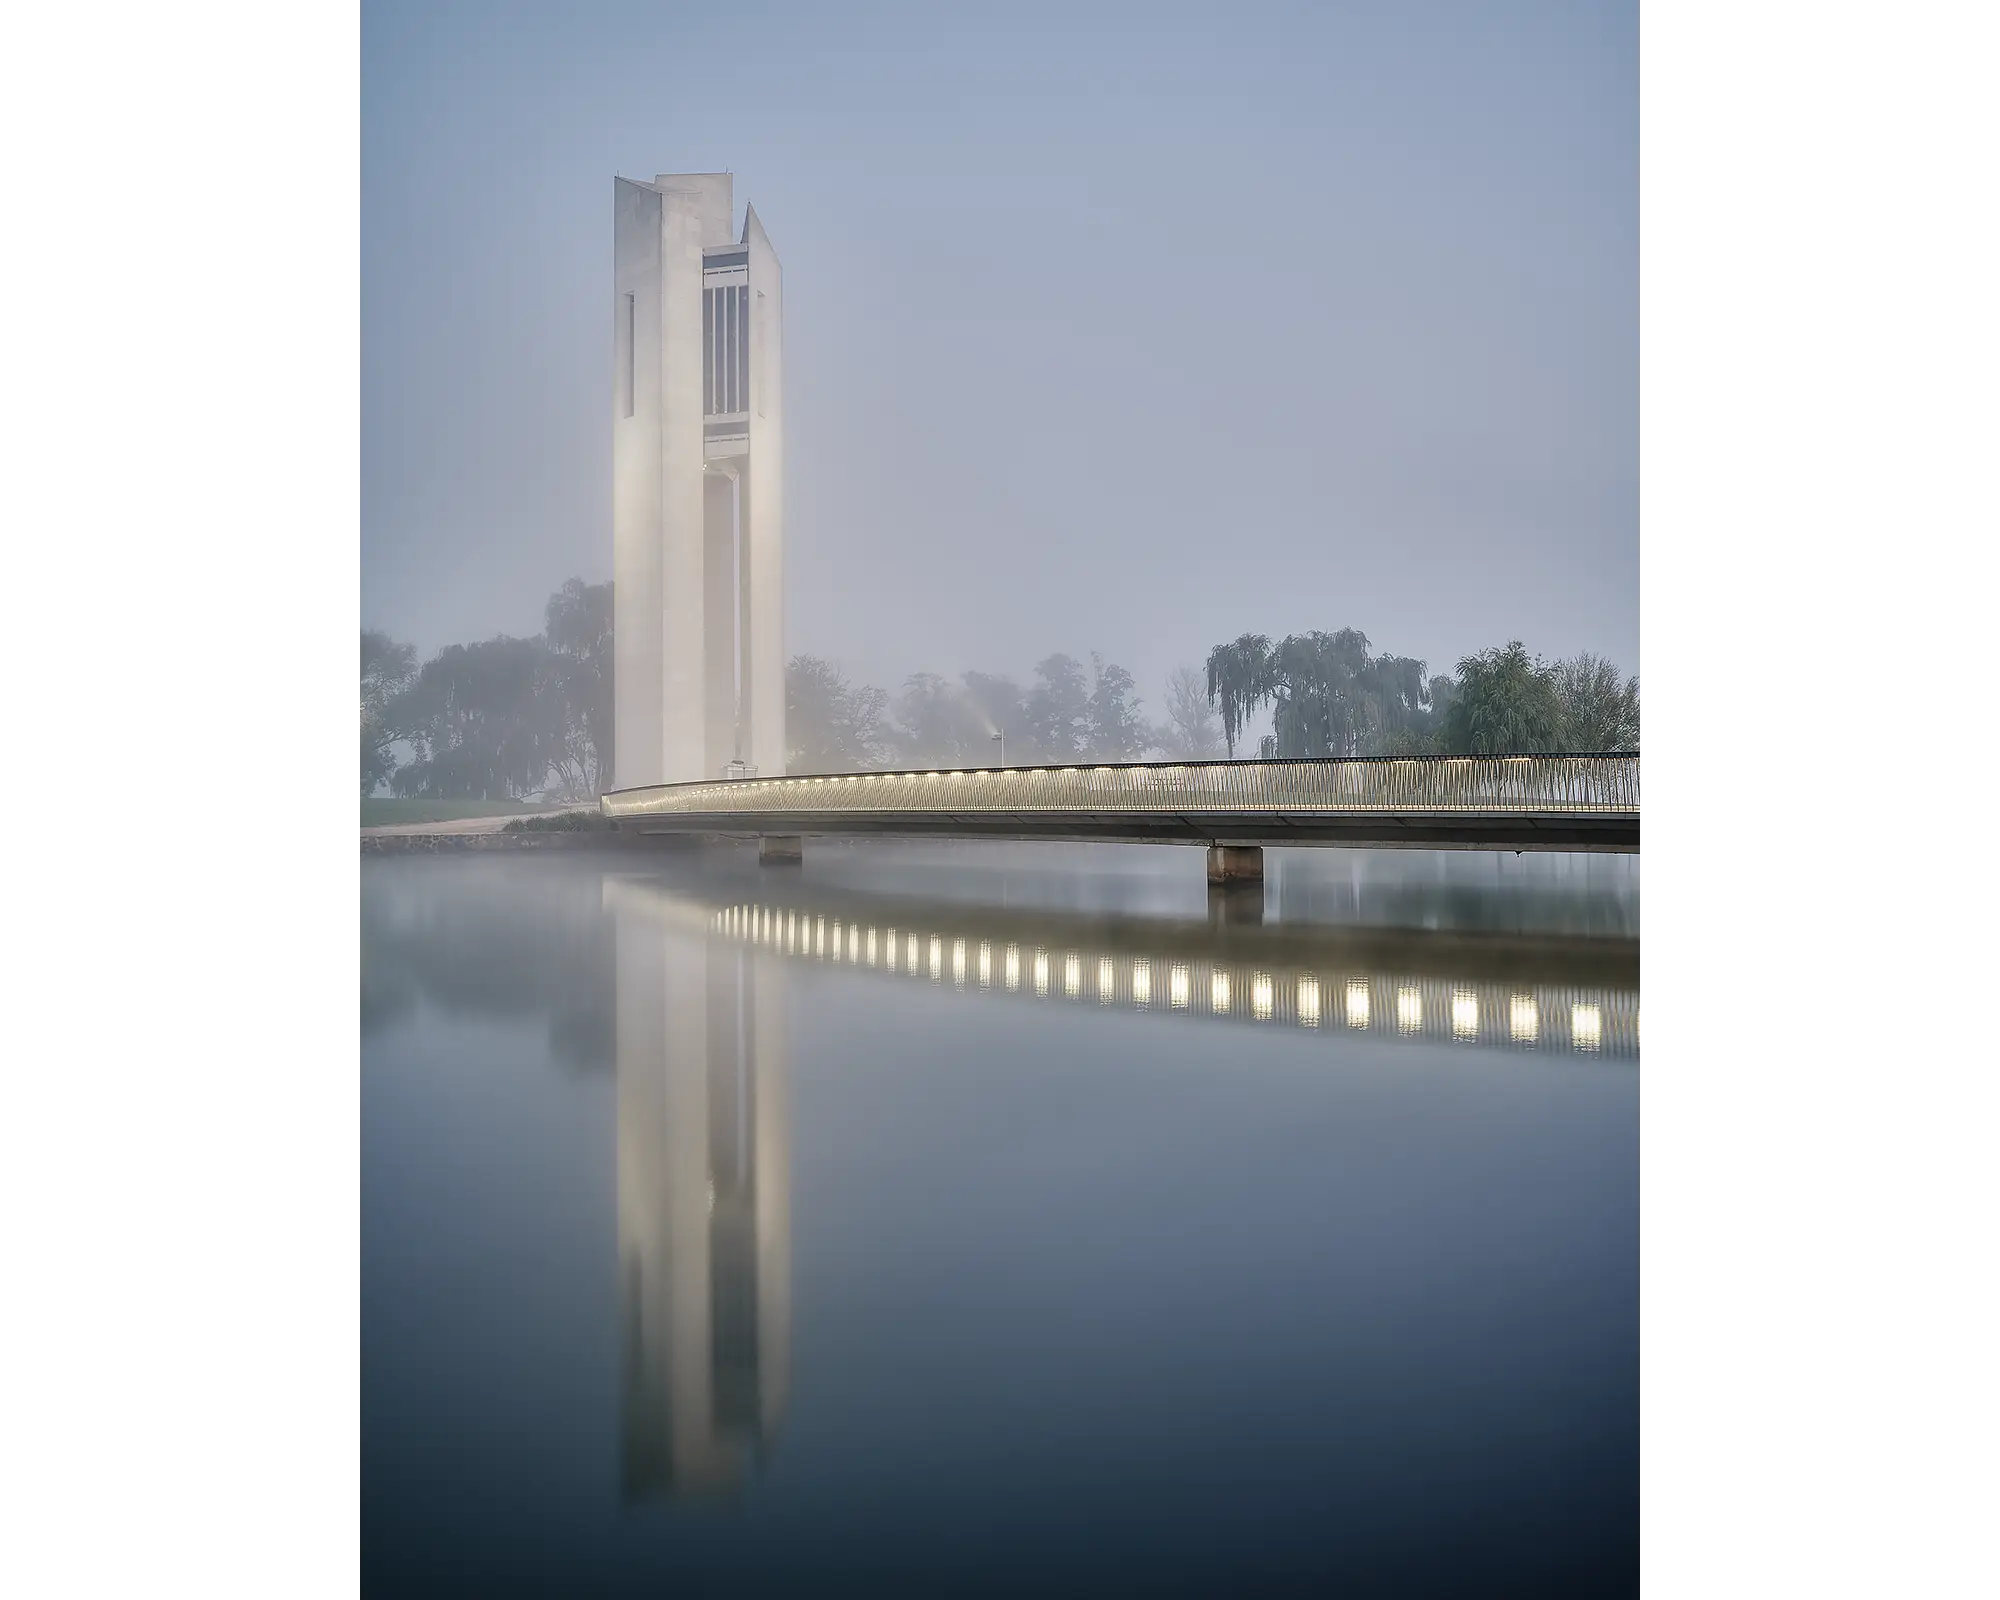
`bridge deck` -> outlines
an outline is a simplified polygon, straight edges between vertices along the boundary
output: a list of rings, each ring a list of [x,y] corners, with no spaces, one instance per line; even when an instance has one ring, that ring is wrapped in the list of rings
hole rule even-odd
[[[1638,756],[1605,755],[1138,764],[826,775],[690,783],[617,791],[603,797],[603,812],[623,829],[645,833],[693,832],[771,836],[909,836],[1287,846],[1296,845],[1635,852],[1639,849]]]

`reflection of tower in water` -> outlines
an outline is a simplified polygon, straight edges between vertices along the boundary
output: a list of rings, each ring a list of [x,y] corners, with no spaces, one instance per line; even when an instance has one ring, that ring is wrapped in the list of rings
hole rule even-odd
[[[627,1496],[729,1489],[741,1483],[768,1447],[784,1408],[789,1375],[789,1142],[781,965],[756,951],[712,942],[657,915],[638,886],[613,884],[606,889],[617,917],[618,1234],[623,1355],[623,1483]]]

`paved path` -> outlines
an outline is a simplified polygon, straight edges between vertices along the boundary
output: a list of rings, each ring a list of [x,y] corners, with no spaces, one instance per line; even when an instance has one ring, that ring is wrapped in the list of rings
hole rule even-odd
[[[388,837],[435,834],[462,835],[493,833],[502,831],[513,816],[491,816],[432,822],[383,825],[360,828],[363,837]]]

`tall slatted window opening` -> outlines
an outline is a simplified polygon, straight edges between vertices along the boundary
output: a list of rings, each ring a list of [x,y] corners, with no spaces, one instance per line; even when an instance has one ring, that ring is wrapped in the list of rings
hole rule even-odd
[[[713,417],[746,413],[749,399],[749,290],[747,284],[728,284],[704,290],[703,354],[704,413]]]

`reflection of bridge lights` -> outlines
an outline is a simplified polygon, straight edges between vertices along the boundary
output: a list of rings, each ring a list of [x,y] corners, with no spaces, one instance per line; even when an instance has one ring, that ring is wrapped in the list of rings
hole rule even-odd
[[[1218,971],[1212,975],[1211,990],[1211,1011],[1218,1014],[1226,1013],[1230,1008],[1230,982],[1227,973]]]
[[[915,976],[920,974],[920,937],[913,931],[908,937],[907,948],[907,969],[910,975]],[[935,978],[940,971],[939,952],[933,947],[932,958],[932,974]],[[936,942],[934,938],[932,942],[935,948]]]
[[[1098,997],[1101,1004],[1111,1004],[1115,997],[1115,964],[1108,958],[1101,958],[1098,965],[1097,986]]]
[[[1370,996],[1367,986],[1360,982],[1349,982],[1345,989],[1345,1002],[1346,1019],[1349,1026],[1358,1029],[1367,1029],[1370,1024]]]
[[[826,920],[824,916],[820,916],[817,920],[815,939],[815,954],[823,957],[826,949]]]
[[[1296,1007],[1299,1021],[1303,1026],[1317,1027],[1320,1019],[1320,992],[1317,980],[1309,975],[1298,979],[1296,991]]]
[[[1172,967],[1170,972],[1169,995],[1171,1007],[1175,1009],[1186,1009],[1190,1003],[1190,972],[1186,965],[1177,964]]]
[[[1064,992],[1067,998],[1076,998],[1080,991],[1080,960],[1077,954],[1071,952],[1066,958],[1064,968]]]
[[[978,950],[978,980],[981,988],[991,988],[991,946],[989,941],[981,940]]]
[[[858,950],[859,928],[855,925],[850,925],[848,932],[848,960],[850,964],[856,960]]]
[[[1034,990],[1037,996],[1046,996],[1048,992],[1048,978],[1049,970],[1047,952],[1037,950],[1034,956],[1033,967]]]
[[[1397,1018],[1399,1030],[1406,1033],[1417,1031],[1422,1026],[1422,1001],[1418,990],[1411,986],[1403,986],[1397,991]]]
[[[929,976],[933,982],[941,981],[942,972],[942,942],[938,936],[932,936],[929,941]],[[960,969],[962,980],[962,960],[961,958]]]
[[[1513,995],[1509,1003],[1509,1034],[1512,1041],[1522,1043],[1534,1043],[1538,1037],[1539,1023],[1537,1002],[1530,996]]]
[[[1271,977],[1267,974],[1259,972],[1254,975],[1252,993],[1252,1013],[1257,1020],[1269,1020],[1273,1011],[1273,985]]]
[[[1454,990],[1451,1009],[1453,1036],[1461,1040],[1469,1040],[1477,1035],[1479,1024],[1479,1010],[1477,997],[1468,990]]]
[[[1146,960],[1134,960],[1132,967],[1131,987],[1133,1003],[1140,1008],[1148,1007],[1150,1003],[1150,966]]]
[[[1597,1005],[1577,1004],[1572,1006],[1571,1031],[1573,1044],[1578,1050],[1595,1051],[1601,1047],[1602,1033],[1601,1011]]]
[[[872,926],[867,932],[866,941],[866,964],[870,967],[874,967],[877,963],[877,932]]]
[[[952,973],[955,986],[963,989],[966,979],[966,945],[964,939],[956,939],[952,949]]]
[[[1019,953],[1017,945],[1008,944],[1004,954],[1004,979],[1006,990],[1010,991],[1018,991],[1020,980]]]

